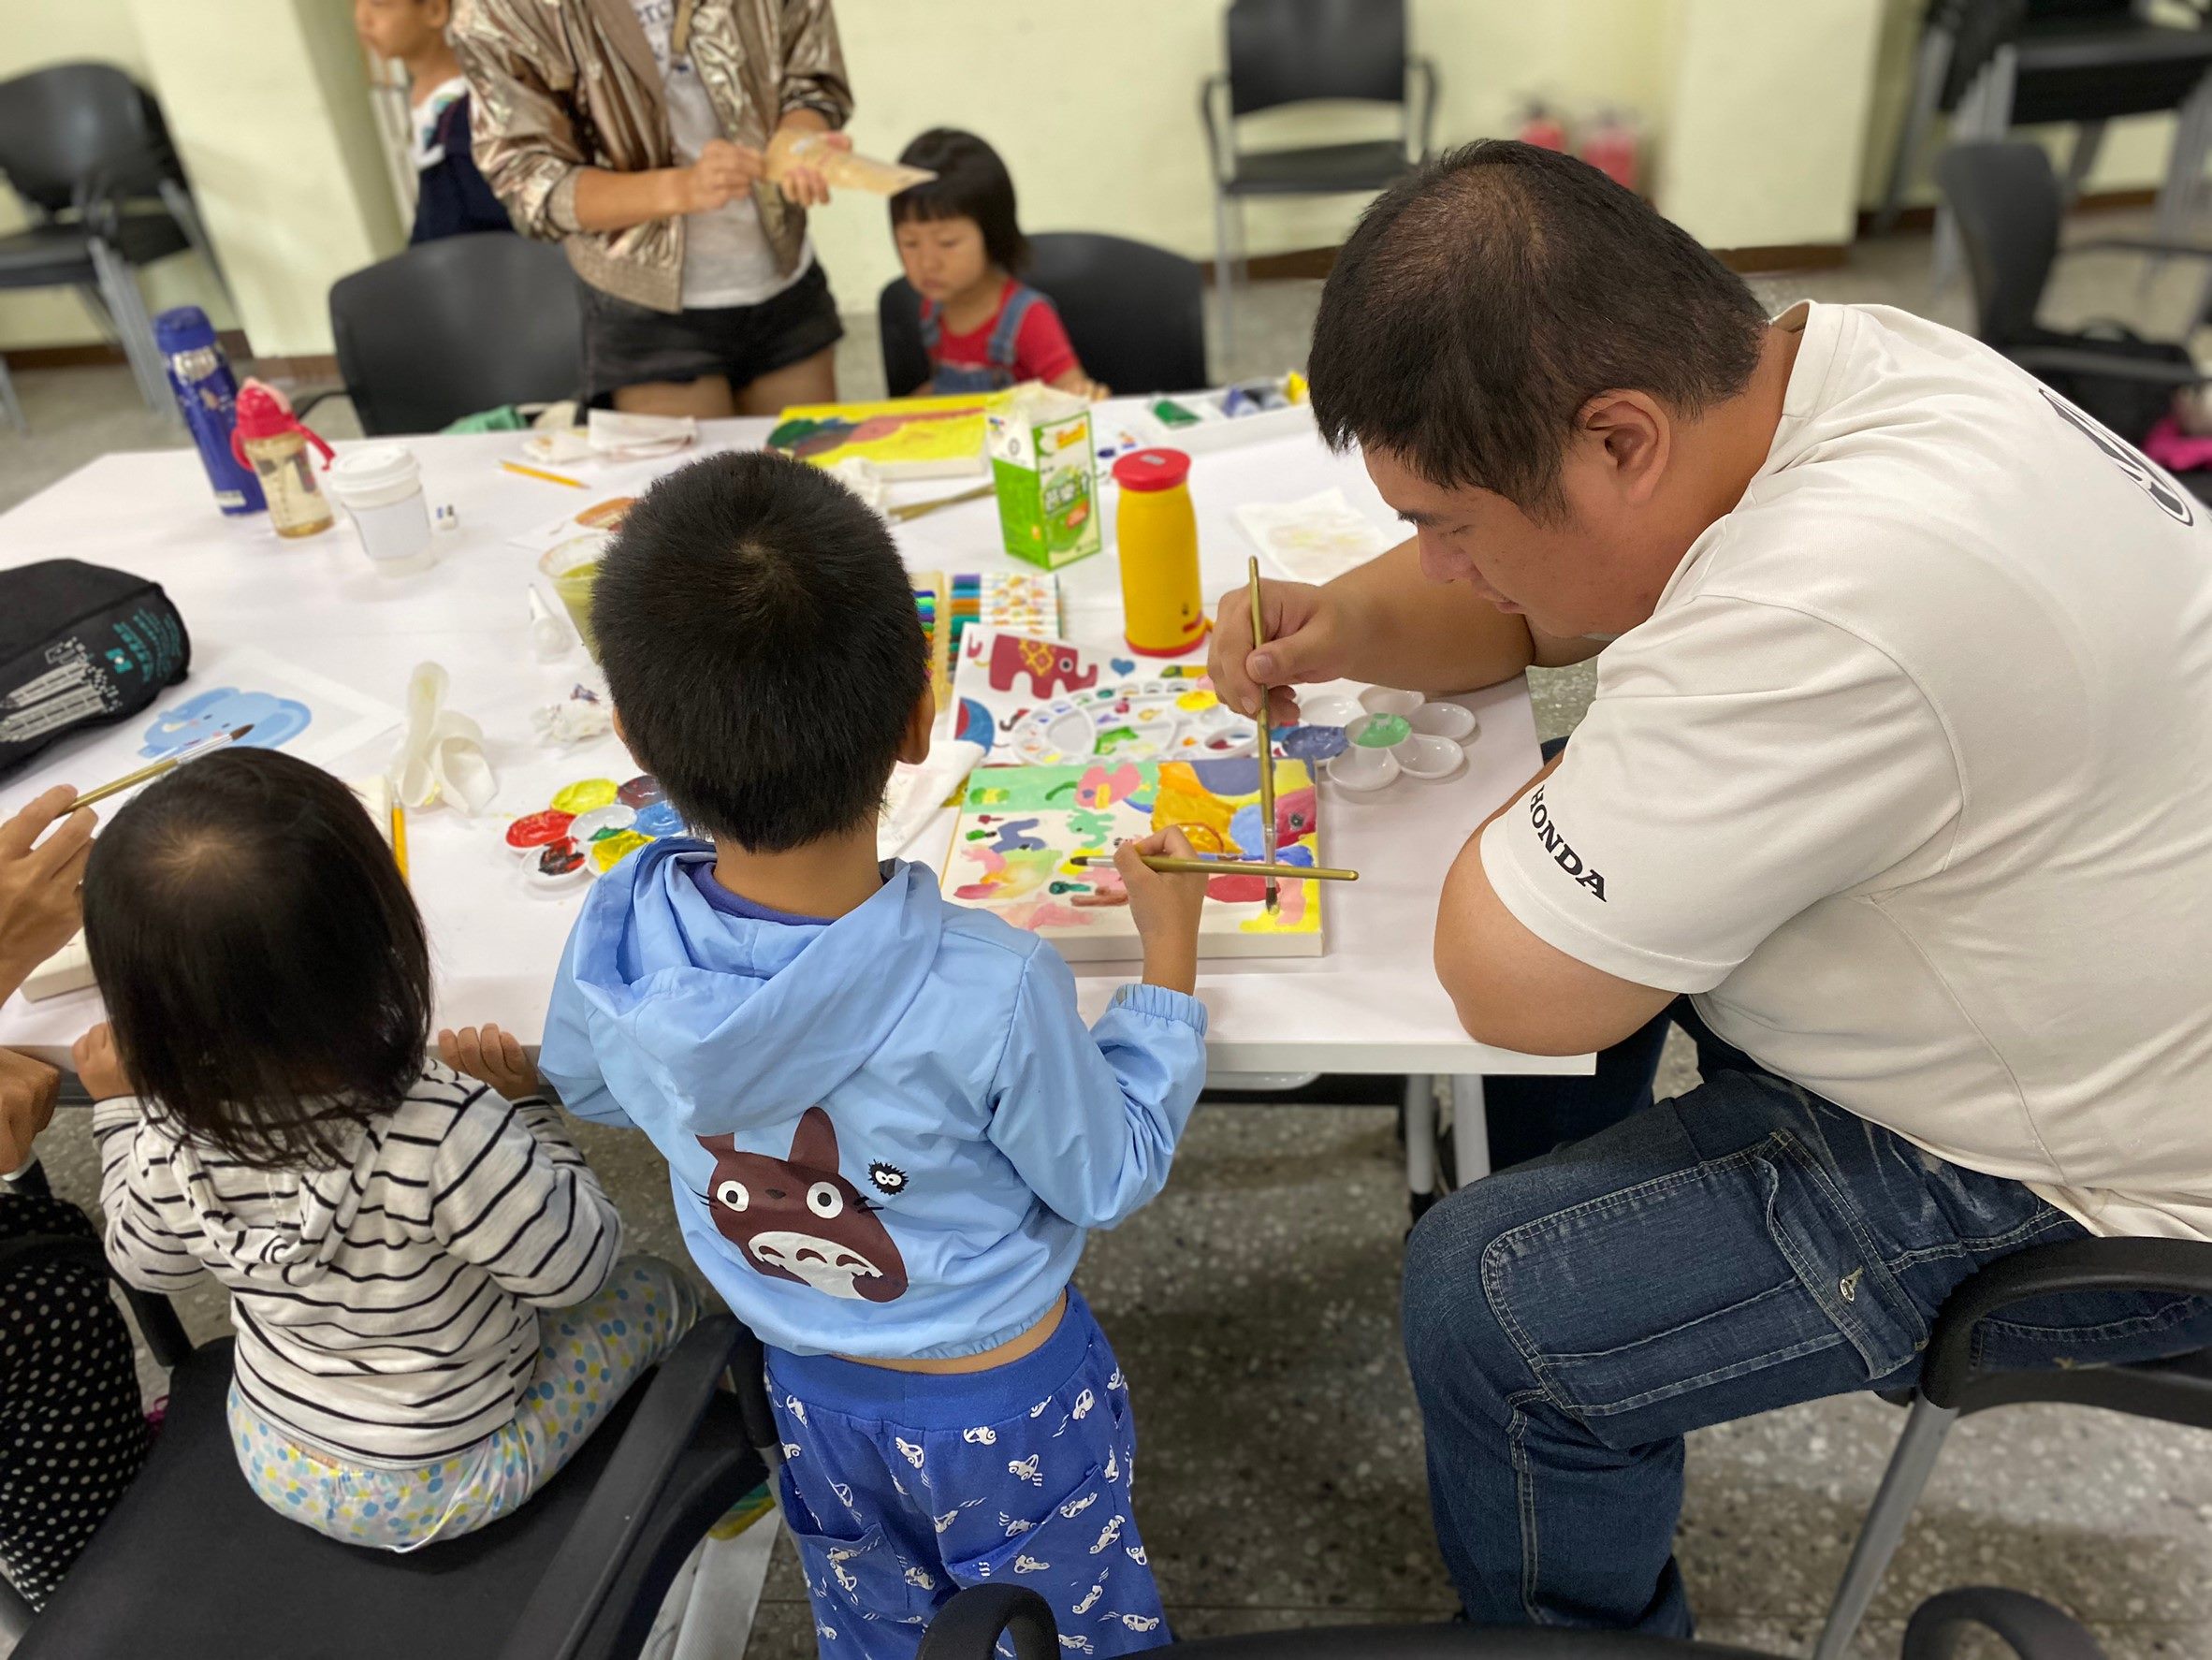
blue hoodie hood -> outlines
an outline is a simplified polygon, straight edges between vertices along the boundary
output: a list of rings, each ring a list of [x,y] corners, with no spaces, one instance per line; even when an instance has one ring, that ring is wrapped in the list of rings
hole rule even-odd
[[[617,1100],[631,1108],[649,1102],[667,1126],[693,1136],[720,1134],[788,1120],[831,1094],[870,1060],[905,1016],[938,960],[944,907],[928,872],[901,861],[879,891],[856,910],[828,925],[793,925],[736,916],[715,907],[700,893],[693,870],[716,856],[708,843],[674,837],[646,846],[602,878],[588,899],[570,946],[570,975],[589,1012],[586,1022],[599,1070]]]
[[[927,868],[901,864],[863,905],[825,925],[735,915],[711,902],[696,880],[713,852],[696,840],[646,846],[598,880],[574,928],[547,1012],[540,1067],[578,1116],[645,1130],[669,1163],[674,1211],[693,1259],[731,1306],[770,1347],[801,1353],[922,1358],[981,1353],[1028,1329],[1055,1304],[1080,1254],[1085,1228],[1116,1222],[1157,1192],[1204,1076],[1204,1010],[1192,998],[1158,987],[1126,987],[1094,1027],[1083,1021],[1072,974],[1048,944],[988,913],[945,902]]]

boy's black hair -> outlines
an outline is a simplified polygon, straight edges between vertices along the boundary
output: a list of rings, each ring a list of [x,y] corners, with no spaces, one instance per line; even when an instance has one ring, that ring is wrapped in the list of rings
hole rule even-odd
[[[87,944],[124,1066],[155,1115],[195,1143],[259,1169],[330,1166],[348,1158],[350,1131],[398,1104],[419,1076],[429,1041],[432,983],[425,930],[391,849],[351,790],[327,772],[284,753],[243,748],[220,750],[176,769],[124,806],[94,844],[81,887]]]
[[[1758,363],[1768,319],[1744,282],[1644,200],[1580,160],[1513,141],[1487,140],[1450,151],[1394,185],[1365,211],[1326,281],[1307,370],[1320,431],[1339,451],[1353,442],[1385,450],[1435,486],[1491,489],[1536,517],[1558,512],[1560,471],[1579,411],[1590,398],[1610,389],[1642,390],[1690,415],[1743,391]]]
[[[934,221],[963,217],[973,219],[981,229],[988,260],[1008,273],[1018,273],[1028,265],[1029,246],[1019,226],[1013,183],[998,153],[980,137],[958,129],[939,128],[926,131],[909,144],[898,159],[904,165],[930,169],[939,175],[933,181],[910,187],[890,198],[890,214],[894,228],[911,221]]]
[[[783,852],[872,821],[927,677],[925,644],[910,584],[884,522],[826,472],[769,452],[708,456],[661,479],[630,512],[595,577],[591,615],[601,660],[631,750],[692,826],[753,852]]]

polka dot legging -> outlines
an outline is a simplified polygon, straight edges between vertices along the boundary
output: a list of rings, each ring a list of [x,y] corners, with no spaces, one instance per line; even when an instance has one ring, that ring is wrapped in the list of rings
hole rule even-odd
[[[642,1255],[619,1261],[605,1289],[578,1305],[539,1312],[540,1353],[512,1420],[488,1438],[452,1457],[418,1466],[389,1467],[343,1463],[334,1454],[304,1446],[245,1402],[234,1382],[227,1401],[230,1432],[247,1481],[269,1507],[335,1539],[401,1551],[474,1530],[517,1508],[577,1450],[609,1407],[687,1332],[698,1315],[698,1296],[679,1269]]]
[[[0,1283],[0,1572],[35,1607],[42,1607],[144,1462],[149,1440],[127,1325],[107,1292],[105,1276],[75,1263],[39,1262],[13,1270]],[[86,1216],[72,1205],[35,1193],[0,1189],[0,1241],[44,1233],[99,1238]]]

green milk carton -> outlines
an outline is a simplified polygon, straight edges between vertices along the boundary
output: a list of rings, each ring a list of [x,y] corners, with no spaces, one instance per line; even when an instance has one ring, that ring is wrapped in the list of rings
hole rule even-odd
[[[1009,555],[1052,570],[1099,551],[1102,546],[1098,500],[1098,480],[1088,405],[1082,398],[1032,383],[996,397],[987,405],[986,450],[991,463],[1005,549]]]

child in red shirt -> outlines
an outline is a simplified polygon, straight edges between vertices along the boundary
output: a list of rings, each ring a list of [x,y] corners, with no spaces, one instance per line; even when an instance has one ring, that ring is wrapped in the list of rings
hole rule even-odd
[[[934,171],[938,178],[895,195],[889,206],[895,237],[908,281],[921,297],[922,330],[934,375],[919,391],[940,394],[998,389],[1033,379],[1095,400],[1109,394],[1085,374],[1052,301],[1012,276],[1026,264],[1027,246],[1017,223],[1013,185],[1001,159],[986,142],[969,133],[939,128],[926,132],[908,146],[899,161]]]

